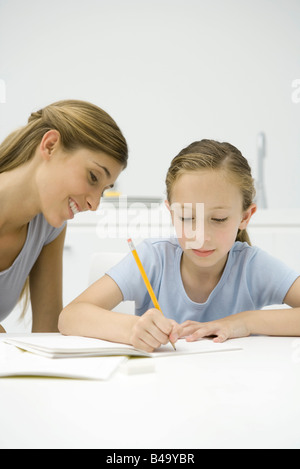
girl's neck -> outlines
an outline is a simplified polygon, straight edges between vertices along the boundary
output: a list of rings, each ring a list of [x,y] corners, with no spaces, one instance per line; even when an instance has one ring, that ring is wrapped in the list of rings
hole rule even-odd
[[[186,292],[190,299],[195,302],[200,303],[205,303],[211,293],[220,281],[226,265],[228,256],[227,256],[214,266],[205,268],[199,267],[191,262],[183,252],[181,263],[181,275],[183,284]]]

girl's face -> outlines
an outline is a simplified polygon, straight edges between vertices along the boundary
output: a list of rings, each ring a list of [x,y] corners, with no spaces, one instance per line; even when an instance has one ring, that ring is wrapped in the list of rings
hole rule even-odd
[[[71,153],[67,153],[58,148],[49,158],[44,159],[43,163],[40,167],[37,174],[37,180],[41,211],[47,220],[52,226],[57,227],[61,226],[63,222],[74,217],[78,212],[90,210],[95,211],[99,205],[101,196],[104,190],[112,186],[123,169],[123,166],[116,160],[102,152],[95,152],[84,149],[78,149]]]
[[[201,170],[183,173],[174,184],[172,189],[170,210],[178,239],[186,257],[196,265],[206,267],[222,265],[226,262],[228,253],[235,241],[239,229],[246,229],[248,223],[256,208],[254,204],[244,213],[242,206],[242,194],[237,186],[229,182],[224,171],[220,170]]]

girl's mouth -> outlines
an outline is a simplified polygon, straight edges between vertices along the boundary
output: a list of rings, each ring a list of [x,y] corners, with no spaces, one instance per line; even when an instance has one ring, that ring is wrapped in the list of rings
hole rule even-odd
[[[200,257],[207,257],[211,255],[216,251],[214,250],[198,250],[194,249],[192,250],[194,254]]]

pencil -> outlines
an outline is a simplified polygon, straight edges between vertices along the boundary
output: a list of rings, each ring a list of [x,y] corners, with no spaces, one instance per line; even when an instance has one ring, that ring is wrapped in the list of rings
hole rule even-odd
[[[154,306],[157,309],[163,314],[157,299],[150,282],[145,271],[140,259],[134,245],[132,241],[132,239],[127,239],[131,251],[139,269],[142,277],[147,289]],[[171,345],[172,345],[174,350],[176,350],[176,348],[174,344],[170,341]]]

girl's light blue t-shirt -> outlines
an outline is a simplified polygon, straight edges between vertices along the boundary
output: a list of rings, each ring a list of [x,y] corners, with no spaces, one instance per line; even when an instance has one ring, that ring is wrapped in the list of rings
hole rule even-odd
[[[220,280],[209,296],[205,303],[196,303],[189,298],[185,291],[181,276],[180,269],[182,250],[176,238],[172,239],[146,240],[137,247],[137,251],[165,316],[180,323],[188,319],[201,322],[206,322],[247,310],[256,310],[268,305],[282,304],[287,293],[299,274],[280,261],[259,248],[250,246],[246,243],[236,242],[230,251],[226,265]],[[124,300],[135,300],[136,315],[141,315],[153,306],[153,305],[133,256],[130,252],[120,263],[110,269],[107,273],[118,285],[123,295]]]
[[[25,282],[40,253],[44,246],[52,242],[61,232],[64,228],[65,224],[59,228],[55,228],[48,224],[48,223],[42,214],[39,214],[29,223],[26,240],[24,245],[21,251],[13,263],[11,267],[4,271],[0,271],[0,321],[4,320],[14,308],[18,301]]]

